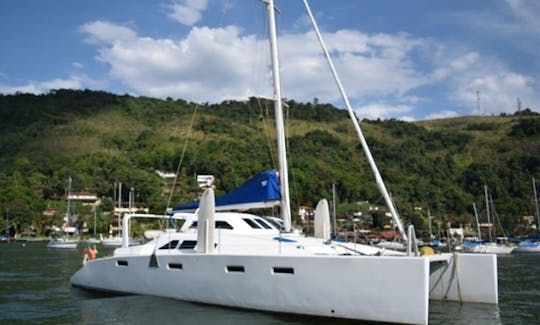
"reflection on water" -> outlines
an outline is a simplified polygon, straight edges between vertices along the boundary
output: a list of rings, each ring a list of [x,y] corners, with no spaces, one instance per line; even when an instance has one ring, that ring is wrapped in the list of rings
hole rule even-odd
[[[254,311],[190,303],[169,299],[144,296],[115,296],[99,294],[73,288],[69,285],[69,277],[80,267],[83,245],[77,250],[56,250],[46,248],[46,243],[31,243],[23,247],[20,242],[0,245],[0,323],[97,324],[151,324],[155,323],[192,324],[296,324],[329,324],[329,319]],[[498,257],[499,285],[499,305],[477,304],[430,301],[429,324],[538,324],[540,317],[540,254],[515,254]],[[356,322],[331,320],[331,324],[359,324]],[[111,248],[102,248],[100,253],[105,254],[110,252]]]
[[[429,323],[432,324],[487,324],[492,325],[501,324],[500,313],[499,306],[488,304],[466,303],[462,304],[455,302],[450,302],[430,301]]]

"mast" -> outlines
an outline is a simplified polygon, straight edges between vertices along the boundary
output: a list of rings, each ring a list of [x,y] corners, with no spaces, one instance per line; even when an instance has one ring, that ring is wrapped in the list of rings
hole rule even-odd
[[[487,185],[484,185],[485,198],[486,204],[486,209],[488,225],[488,238],[491,243],[492,240],[492,227],[490,217],[489,199],[488,196]]]
[[[473,201],[473,207],[475,215],[476,222],[477,228],[477,232],[478,240],[481,240],[481,234],[479,221],[478,216],[477,209],[475,204]]]
[[[122,197],[121,193],[122,189],[122,184],[123,183],[119,182],[118,193],[118,224],[117,226],[121,227],[122,223],[121,206]]]
[[[66,227],[70,227],[71,210],[70,212],[71,204],[70,205],[71,188],[72,180],[71,176],[69,176],[68,181],[68,185],[67,202],[67,206],[66,215],[67,213]],[[66,231],[66,229],[63,230]]]
[[[291,216],[289,190],[288,173],[284,125],[281,91],[281,87],[279,67],[278,51],[275,21],[274,4],[274,0],[261,0],[267,4],[269,34],[271,51],[274,93],[274,103],[276,130],[278,157],[278,165],[281,197],[280,204],[284,227],[285,232],[291,232]]]
[[[375,177],[377,185],[391,213],[393,220],[405,242],[408,240],[399,216],[392,200],[387,190],[376,164],[370,151],[369,147],[350,104],[348,98],[333,64],[332,60],[323,40],[311,10],[306,0],[304,0],[304,3],[317,36],[326,58],[345,104],[358,136],[365,154]]]
[[[540,229],[540,216],[538,204],[538,199],[536,189],[535,180],[533,176],[532,180],[533,188],[533,193],[534,197],[533,197],[535,205],[535,211],[537,219],[537,229]]]
[[[432,218],[430,214],[430,210],[429,209],[427,210],[428,214],[428,221],[429,233],[429,237],[431,241],[432,239],[433,241],[434,237],[432,233]]]

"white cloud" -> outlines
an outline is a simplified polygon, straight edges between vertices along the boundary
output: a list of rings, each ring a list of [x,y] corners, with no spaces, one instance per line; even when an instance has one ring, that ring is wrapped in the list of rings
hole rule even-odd
[[[424,119],[428,120],[435,119],[441,119],[445,118],[456,117],[460,115],[455,111],[449,110],[445,110],[443,111],[432,113],[427,115]]]
[[[354,110],[356,114],[360,119],[364,118],[371,119],[376,119],[378,118],[385,119],[411,112],[412,108],[411,106],[403,105],[374,104],[373,104],[369,104],[358,108]]]
[[[7,94],[11,94],[17,92],[38,94],[42,93],[46,93],[53,89],[81,89],[81,80],[76,77],[72,77],[68,79],[55,79],[47,81],[40,82],[32,81],[24,85],[16,86],[11,86],[0,83],[0,93]]]
[[[208,0],[185,0],[180,3],[174,3],[168,6],[172,12],[169,13],[169,17],[184,25],[191,26],[200,20],[202,16],[201,12],[207,8],[208,4]]]
[[[88,34],[86,41],[93,44],[106,43],[111,43],[117,41],[127,41],[135,39],[137,37],[137,33],[131,29],[127,27],[118,25],[105,21],[97,21],[85,24],[81,26],[80,30]]]
[[[540,97],[537,93],[537,81],[531,77],[511,72],[501,69],[494,70],[469,76],[465,79],[461,80],[460,85],[456,90],[455,94],[456,98],[464,102],[474,103],[471,113],[480,114],[498,114],[504,112],[511,113],[517,111],[517,97],[526,105],[530,103],[534,105],[540,101]],[[480,112],[476,110],[477,98],[477,91],[479,92],[480,104]]]

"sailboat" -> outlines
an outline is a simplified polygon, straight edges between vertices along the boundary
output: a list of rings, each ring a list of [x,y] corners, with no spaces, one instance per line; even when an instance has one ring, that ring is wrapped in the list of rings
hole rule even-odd
[[[493,202],[488,195],[487,187],[485,184],[484,188],[486,204],[486,210],[488,225],[488,238],[486,241],[482,241],[476,212],[476,208],[474,205],[475,211],[475,215],[477,219],[478,231],[478,240],[465,241],[463,247],[463,251],[466,253],[477,253],[500,254],[510,254],[515,248],[515,246],[504,244],[506,243],[497,243],[492,240],[492,227],[490,209],[490,203],[493,208],[494,216],[496,216],[495,210],[492,204]]]
[[[540,253],[540,242],[537,240],[523,240],[517,245],[513,252],[518,253]],[[540,225],[540,216],[538,204],[538,199],[536,189],[535,180],[533,176],[532,180],[533,192],[533,200],[535,204],[535,213],[537,220],[537,230]],[[538,239],[538,235],[537,233],[536,239]]]
[[[122,206],[122,183],[119,183],[118,192],[118,219],[116,227],[111,224],[111,236],[104,238],[100,238],[100,243],[104,246],[114,246],[118,247],[122,245],[122,233],[124,228],[120,227],[122,223],[122,214],[121,210]],[[129,194],[129,211],[132,212],[132,202],[134,198],[133,189],[131,187]],[[134,245],[140,244],[139,240],[130,237],[129,244]],[[117,230],[117,234],[113,234],[113,230]]]
[[[70,202],[71,195],[71,191],[72,179],[70,176],[68,180],[67,202],[67,206],[66,213],[64,219],[64,223],[62,226],[62,234],[55,234],[52,239],[48,242],[47,247],[50,248],[69,249],[73,249],[77,248],[78,243],[78,239],[72,239],[68,237],[68,230],[75,230],[70,227],[71,215],[71,200]]]
[[[122,247],[115,249],[113,255],[85,262],[70,280],[74,287],[101,291],[151,295],[203,303],[258,310],[360,320],[413,324],[428,324],[429,299],[498,304],[497,257],[492,254],[455,254],[445,253],[421,256],[414,242],[414,228],[409,226],[406,233],[387,191],[355,117],[345,96],[350,115],[378,184],[401,234],[407,241],[407,253],[396,253],[372,246],[334,241],[330,238],[328,203],[323,198],[316,209],[315,236],[309,237],[295,232],[291,224],[286,149],[280,88],[279,65],[273,0],[262,0],[267,7],[272,64],[279,171],[271,170],[260,174],[240,188],[223,197],[215,198],[211,186],[205,190],[199,202],[173,209],[170,215],[128,214],[123,217]],[[184,225],[176,232],[165,232],[143,245],[129,247],[129,220],[133,218],[185,219]],[[278,207],[282,218],[281,223],[254,214],[231,211],[244,208]],[[334,70],[308,4],[304,2],[332,70]],[[345,93],[336,76],[340,92]]]

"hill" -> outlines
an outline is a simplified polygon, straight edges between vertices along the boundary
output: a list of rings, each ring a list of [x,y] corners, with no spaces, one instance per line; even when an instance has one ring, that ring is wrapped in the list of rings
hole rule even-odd
[[[137,201],[148,202],[152,212],[161,213],[167,206],[169,185],[155,171],[175,172],[181,160],[181,167],[178,182],[170,206],[193,200],[196,174],[215,174],[218,194],[231,190],[258,172],[275,166],[273,107],[267,100],[252,98],[248,102],[228,101],[216,105],[191,103],[181,100],[163,100],[93,91],[57,90],[43,95],[20,94],[0,96],[0,209],[8,209],[19,230],[31,224],[45,225],[50,221],[41,213],[53,199],[64,195],[66,179],[72,176],[74,189],[95,192],[101,196],[113,198],[114,182],[125,183],[126,197],[130,187],[135,187]],[[472,222],[472,202],[482,206],[484,183],[488,186],[505,229],[523,233],[521,216],[533,213],[531,177],[540,178],[540,116],[527,110],[511,116],[472,116],[410,123],[396,120],[363,120],[361,124],[386,183],[406,222],[412,222],[420,229],[426,229],[425,212],[420,212],[414,207],[428,209],[443,222],[465,223]],[[288,101],[287,126],[291,179],[291,197],[294,205],[315,205],[320,198],[331,199],[332,184],[337,184],[338,200],[343,204],[366,200],[378,204],[383,203],[346,112],[325,104],[300,103]]]

